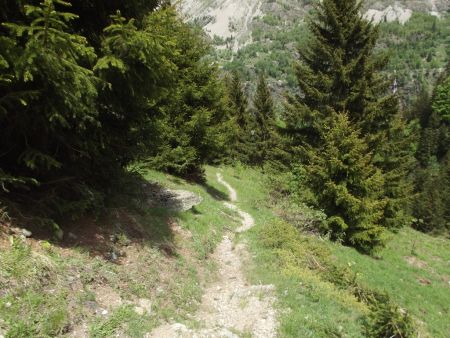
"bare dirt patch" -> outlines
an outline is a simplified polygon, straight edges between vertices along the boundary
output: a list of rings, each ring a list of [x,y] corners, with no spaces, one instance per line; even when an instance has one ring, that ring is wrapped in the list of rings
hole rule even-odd
[[[427,262],[421,260],[414,256],[409,256],[405,257],[406,262],[412,266],[422,269],[426,269],[428,266]]]

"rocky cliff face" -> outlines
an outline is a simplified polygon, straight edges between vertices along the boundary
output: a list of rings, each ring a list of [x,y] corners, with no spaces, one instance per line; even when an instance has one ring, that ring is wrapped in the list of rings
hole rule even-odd
[[[181,0],[180,7],[181,12],[191,21],[197,21],[216,42],[218,49],[231,48],[234,52],[252,41],[253,20],[269,15],[280,16],[284,19],[280,24],[289,25],[289,22],[301,20],[312,6],[313,0]],[[398,21],[402,24],[407,22],[415,11],[427,12],[438,17],[443,13],[449,10],[449,0],[367,0],[364,9],[364,16],[377,22],[388,21],[386,22]]]
[[[212,38],[216,37],[223,40],[223,45],[218,46],[223,48],[226,45],[231,43],[233,51],[237,51],[239,47],[251,40],[251,24],[255,18],[263,14],[262,9],[263,0],[188,0],[182,2],[181,10],[191,20],[197,20],[203,26],[205,30]]]

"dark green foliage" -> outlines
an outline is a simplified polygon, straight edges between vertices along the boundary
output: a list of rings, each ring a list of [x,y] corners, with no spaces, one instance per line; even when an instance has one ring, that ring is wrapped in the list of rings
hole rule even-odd
[[[88,176],[91,161],[100,144],[95,140],[99,130],[98,111],[96,103],[100,81],[93,73],[92,67],[97,57],[93,48],[89,47],[84,37],[70,33],[70,23],[78,17],[63,10],[70,6],[67,2],[47,0],[39,6],[24,6],[26,23],[4,23],[3,28],[9,32],[8,36],[0,36],[1,41],[6,42],[7,48],[1,50],[4,68],[1,75],[9,80],[2,85],[0,94],[2,98],[0,119],[2,128],[0,135],[0,153],[2,157],[2,171],[11,176],[19,177],[10,188],[20,183],[40,183],[39,194],[39,202],[35,201],[31,204],[40,211],[56,210],[53,205],[49,206],[47,202],[56,195],[70,204],[82,198],[86,189],[81,181],[75,182],[76,177]],[[10,192],[24,204],[30,203],[28,194]],[[65,189],[60,187],[60,182],[66,183]],[[25,189],[24,184],[19,184],[20,188]]]
[[[3,22],[0,31],[0,200],[8,199],[11,211],[25,210],[28,214],[42,217],[42,222],[57,227],[54,221],[101,207],[114,181],[131,162],[153,155],[166,156],[163,168],[182,174],[195,170],[199,172],[201,164],[221,157],[219,149],[226,142],[221,128],[226,128],[226,123],[218,127],[227,118],[223,108],[222,91],[216,68],[201,60],[208,50],[199,33],[180,21],[173,9],[165,5],[156,11],[157,1],[78,1],[71,7],[70,3],[59,0],[46,0],[40,4],[1,2]]]
[[[268,139],[267,133],[275,124],[275,119],[274,104],[271,93],[268,86],[266,76],[262,72],[259,78],[255,95],[254,100],[255,113],[255,117],[256,123],[260,132],[266,135],[262,135],[262,139]]]
[[[409,226],[412,220],[411,211],[411,205],[413,198],[413,183],[410,176],[415,166],[416,162],[413,153],[412,145],[415,138],[410,128],[400,116],[396,116],[392,121],[389,129],[387,132],[387,139],[380,147],[379,155],[373,162],[381,168],[384,174],[384,195],[386,199],[386,203],[382,220],[382,225],[392,231],[396,231],[405,226]]]
[[[374,49],[378,36],[378,28],[373,26],[362,18],[360,14],[360,5],[358,1],[352,0],[340,1],[326,0],[317,6],[317,12],[313,20],[309,20],[309,26],[312,36],[306,49],[299,50],[300,56],[300,61],[296,66],[297,78],[302,98],[298,100],[304,108],[305,112],[304,125],[297,131],[309,140],[313,141],[324,121],[333,111],[348,111],[350,120],[358,125],[371,144],[372,149],[383,137],[379,132],[385,132],[389,127],[390,120],[397,111],[397,101],[393,95],[386,95],[386,91],[389,87],[389,83],[384,80],[380,73],[387,63],[387,58],[382,55],[374,55]]]
[[[414,214],[416,221],[413,226],[420,230],[431,232],[448,232],[450,228],[450,183],[449,160],[450,134],[450,122],[448,118],[448,113],[450,105],[450,76],[445,71],[435,88],[432,100],[419,98],[419,104],[416,104],[417,114],[421,130],[416,157],[420,165],[415,172],[415,186],[416,194],[414,202]]]
[[[296,67],[297,76],[300,92],[296,97],[289,97],[286,109],[286,131],[292,139],[292,146],[306,144],[315,157],[299,158],[308,168],[320,162],[319,168],[334,167],[332,161],[348,156],[347,168],[340,168],[339,177],[334,177],[331,169],[326,175],[306,171],[306,176],[315,175],[311,180],[321,179],[313,185],[313,192],[319,200],[327,199],[325,210],[329,217],[328,227],[335,238],[343,238],[345,242],[367,252],[383,244],[383,228],[396,229],[410,222],[408,199],[411,194],[411,185],[408,180],[408,174],[412,167],[413,159],[405,123],[399,115],[396,95],[389,92],[390,82],[383,77],[382,72],[388,61],[385,56],[374,52],[378,36],[378,27],[364,20],[360,14],[361,4],[355,0],[325,0],[318,4],[314,18],[309,23],[311,38],[306,49],[299,50],[300,60]],[[330,178],[337,186],[336,191],[324,196],[320,185]],[[351,200],[356,196],[355,205],[345,201],[345,217],[338,207],[348,194],[349,188]],[[356,207],[358,198],[369,199],[368,206]],[[333,149],[328,143],[332,140],[336,142],[340,127],[341,139]],[[335,112],[344,112],[348,115],[348,119],[338,118]],[[357,235],[353,233],[351,228],[366,229]],[[348,173],[369,175],[355,179]],[[354,155],[348,154],[348,146],[354,151]]]
[[[248,100],[244,85],[241,80],[241,76],[238,71],[233,71],[231,75],[226,78],[227,88],[227,103],[229,107],[230,115],[233,125],[234,123],[231,147],[231,159],[246,163],[250,163],[250,158],[254,151],[255,146],[252,142],[251,127],[251,118],[249,113]]]
[[[306,146],[304,153],[306,161],[304,168],[304,183],[314,193],[316,206],[323,209],[329,217],[323,227],[322,231],[329,232],[332,238],[353,246],[366,253],[372,253],[384,245],[384,230],[380,223],[383,213],[383,209],[386,203],[382,196],[384,180],[381,171],[371,164],[372,156],[358,131],[352,127],[346,114],[332,114],[330,124],[322,130],[320,139],[323,146],[316,148]]]
[[[275,111],[275,107],[271,92],[268,86],[266,77],[264,73],[261,73],[258,82],[255,95],[253,101],[254,109],[254,113],[252,117],[252,122],[251,139],[255,148],[250,160],[252,164],[262,165],[268,161],[275,160],[279,158],[281,140],[277,131]]]
[[[449,209],[450,195],[450,171],[447,159],[440,165],[435,163],[424,169],[418,171],[416,179],[416,188],[418,191],[414,205],[414,214],[417,219],[413,226],[420,230],[430,232],[441,232],[450,230],[450,213]]]
[[[176,67],[176,81],[169,93],[158,105],[157,109],[161,119],[158,126],[161,137],[159,144],[153,149],[149,149],[148,153],[154,156],[148,160],[156,168],[180,175],[194,177],[201,174],[203,164],[217,161],[226,156],[228,151],[227,147],[229,142],[227,134],[228,124],[228,113],[225,107],[225,90],[224,85],[220,79],[217,68],[209,64],[204,58],[210,48],[202,35],[191,27],[179,21],[174,10],[167,10],[163,16],[158,17],[158,21],[152,19],[149,23],[149,27],[164,27],[158,33],[166,37],[166,41],[173,39],[173,44],[177,51],[177,55],[173,60]]]
[[[155,105],[161,97],[167,94],[168,87],[174,84],[176,66],[172,60],[177,51],[174,46],[174,42],[166,36],[160,35],[150,23],[143,23],[144,28],[138,29],[135,19],[127,20],[119,14],[112,16],[112,24],[105,28],[102,49],[103,57],[98,60],[95,70],[105,82],[101,97],[101,121],[107,135],[103,142],[108,142],[104,145],[114,156],[113,161],[118,161],[123,167],[141,155],[147,145],[153,145],[157,136],[157,123],[155,119]],[[148,18],[158,17],[162,12],[154,12]]]
[[[241,80],[241,76],[237,71],[233,71],[230,77],[226,77],[227,89],[227,102],[231,118],[230,125],[233,131],[231,135],[232,139],[231,146],[231,158],[246,164],[262,166],[270,162],[277,163],[286,156],[282,146],[283,142],[278,129],[275,110],[275,104],[264,73],[261,73],[257,85],[256,91],[253,98],[252,105],[249,102],[246,91],[246,87]]]
[[[242,82],[240,74],[236,71],[233,71],[231,76],[228,80],[228,95],[231,106],[232,114],[235,119],[238,126],[241,130],[247,130],[249,122],[248,109],[248,100],[243,83]]]

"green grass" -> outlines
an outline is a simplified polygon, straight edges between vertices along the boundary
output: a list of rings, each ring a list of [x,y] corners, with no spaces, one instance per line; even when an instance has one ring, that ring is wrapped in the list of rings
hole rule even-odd
[[[369,289],[387,292],[398,305],[411,313],[419,324],[422,336],[447,337],[450,329],[448,322],[450,298],[450,248],[446,239],[432,237],[406,228],[394,237],[378,259],[362,255],[354,250],[299,231],[295,226],[281,220],[281,216],[288,220],[292,211],[280,201],[270,201],[267,181],[259,171],[238,166],[221,168],[206,167],[206,183],[202,185],[190,183],[172,176],[149,170],[142,172],[146,179],[172,188],[192,191],[202,196],[203,202],[192,210],[184,213],[145,207],[133,195],[117,196],[116,205],[136,205],[136,210],[127,214],[132,221],[117,225],[116,216],[102,220],[105,226],[112,226],[118,238],[117,245],[119,250],[131,246],[135,249],[130,265],[123,266],[115,264],[101,257],[93,257],[88,247],[83,246],[63,248],[57,243],[43,241],[25,244],[17,239],[4,245],[0,255],[0,333],[7,337],[37,337],[62,336],[79,323],[87,323],[91,337],[109,337],[117,335],[141,337],[164,320],[190,322],[189,314],[195,313],[201,298],[202,285],[213,277],[214,265],[207,259],[221,239],[224,231],[237,226],[236,215],[222,205],[227,198],[227,189],[217,182],[216,174],[219,170],[226,180],[237,190],[239,207],[255,217],[255,227],[245,233],[237,235],[237,240],[246,240],[254,259],[245,269],[251,283],[275,284],[280,318],[280,337],[366,337],[365,323],[371,310],[369,306],[355,298],[355,290],[362,285]],[[105,285],[122,298],[130,302],[108,310],[108,315],[93,314],[88,305],[100,301],[96,288]],[[151,299],[152,314],[138,315],[133,308],[139,298]],[[142,227],[146,235],[141,239],[129,235],[126,228],[131,225]],[[305,207],[297,207],[294,211],[309,218],[320,217],[320,213],[314,212]],[[168,224],[176,222],[189,236],[184,236],[172,232]],[[173,254],[168,254],[162,249],[167,245],[173,247]],[[118,209],[112,208],[111,212],[114,216]]]
[[[430,236],[411,229],[404,229],[389,242],[387,248],[381,252],[381,259],[374,259],[360,254],[353,249],[337,245],[331,245],[334,255],[339,262],[352,264],[352,269],[360,273],[364,283],[376,289],[388,292],[397,302],[401,306],[409,310],[416,318],[425,323],[426,329],[433,337],[448,337],[450,330],[450,246],[448,239]]]
[[[251,250],[255,256],[254,265],[248,268],[248,277],[254,283],[274,284],[277,288],[281,318],[280,337],[326,337],[341,336],[356,337],[361,336],[361,325],[358,321],[362,314],[367,310],[352,296],[335,287],[330,283],[323,281],[306,268],[302,269],[292,264],[281,265],[277,250],[264,247],[261,242],[261,233],[279,221],[268,203],[268,193],[264,179],[258,171],[241,167],[234,168],[229,167],[221,169],[225,180],[238,190],[238,206],[255,217],[255,226],[248,233],[241,235],[248,238]],[[287,262],[295,257],[285,257]],[[217,170],[210,167],[207,172]]]
[[[167,174],[151,170],[146,170],[142,173],[146,179],[151,181],[160,183],[169,188],[187,190],[195,193],[199,195],[203,198],[203,202],[197,206],[191,211],[177,215],[183,227],[192,232],[192,247],[199,258],[204,259],[211,253],[222,238],[223,231],[227,228],[231,229],[238,226],[233,212],[223,206],[223,201],[228,199],[226,188],[216,182],[215,170],[207,170],[206,175],[206,184],[200,185],[185,181]]]
[[[277,210],[279,206],[268,201],[267,183],[261,173],[251,169],[227,167],[222,169],[224,177],[238,192],[238,204],[245,211],[249,212],[255,217],[256,226],[243,236],[249,240],[250,247],[255,256],[254,266],[249,269],[248,276],[255,282],[271,283],[277,286],[280,310],[282,314],[280,333],[282,337],[358,337],[365,336],[364,320],[369,312],[367,305],[358,301],[351,288],[343,286],[354,282],[340,283],[335,271],[322,271],[321,263],[339,267],[356,283],[375,291],[384,291],[401,307],[407,310],[418,324],[418,329],[423,336],[447,337],[450,332],[449,316],[450,292],[449,278],[450,274],[450,246],[447,239],[434,237],[409,229],[404,229],[393,237],[379,259],[360,254],[356,250],[307,234],[300,233],[293,226],[287,225],[278,226],[280,221],[277,215],[287,210]],[[210,167],[207,171],[216,171]],[[312,211],[304,209],[306,214]],[[313,256],[319,266],[312,260]]]
[[[188,314],[195,312],[202,296],[202,283],[211,278],[214,267],[207,258],[221,239],[224,229],[238,226],[233,213],[222,205],[222,199],[226,197],[226,191],[220,187],[193,184],[172,176],[145,169],[142,174],[147,180],[160,183],[171,188],[190,190],[202,196],[203,202],[192,210],[182,213],[148,206],[138,190],[143,180],[127,177],[120,183],[125,187],[110,197],[110,206],[104,215],[88,224],[99,228],[91,235],[100,238],[92,247],[84,243],[70,247],[46,241],[27,240],[23,242],[16,237],[11,245],[6,238],[0,238],[0,335],[7,337],[50,337],[62,336],[85,323],[90,337],[107,337],[118,336],[141,337],[165,320],[185,322],[190,320]],[[104,307],[98,308],[102,300],[98,290],[107,287],[107,291],[123,301],[121,305],[107,309],[107,314],[102,314]],[[131,261],[125,265],[117,264],[95,253],[103,247],[105,255],[111,249],[128,252],[125,260]],[[133,308],[140,298],[150,299],[152,306],[152,314],[139,315]],[[189,233],[187,237],[172,231],[173,222]],[[114,244],[109,239],[109,234],[114,234],[117,240]],[[208,182],[216,178],[208,176]],[[101,235],[104,228],[106,235]]]

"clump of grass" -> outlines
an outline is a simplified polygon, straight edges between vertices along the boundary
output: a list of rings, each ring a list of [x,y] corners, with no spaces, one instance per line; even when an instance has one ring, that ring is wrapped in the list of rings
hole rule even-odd
[[[90,338],[104,338],[125,335],[135,337],[142,337],[156,325],[155,320],[148,316],[141,316],[135,312],[132,306],[122,306],[113,311],[113,312],[107,319],[98,319],[93,322],[90,328]]]
[[[63,333],[69,322],[69,314],[66,305],[66,299],[67,295],[63,293],[54,294],[42,293],[32,290],[23,290],[12,296],[7,296],[0,300],[0,313],[4,324],[8,329],[6,337],[29,337],[42,336],[46,337],[53,336],[57,336]]]

